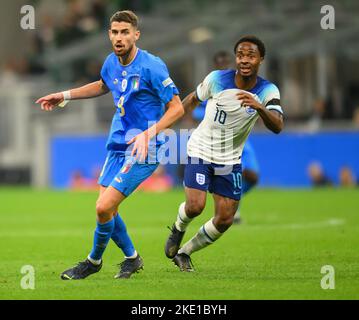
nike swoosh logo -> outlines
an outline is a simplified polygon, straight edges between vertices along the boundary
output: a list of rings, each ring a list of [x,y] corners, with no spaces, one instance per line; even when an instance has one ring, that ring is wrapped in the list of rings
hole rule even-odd
[[[234,191],[233,194],[236,195],[241,194],[241,191],[239,192]]]
[[[217,103],[215,104],[219,107],[224,107],[226,105],[222,105]]]

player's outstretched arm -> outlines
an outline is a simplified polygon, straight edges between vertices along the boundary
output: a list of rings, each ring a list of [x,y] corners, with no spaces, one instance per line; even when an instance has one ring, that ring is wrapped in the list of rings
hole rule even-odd
[[[197,97],[196,92],[194,91],[184,98],[182,102],[185,112],[186,113],[191,113],[201,102]]]
[[[167,110],[160,120],[153,126],[148,130],[151,131],[150,135],[151,139],[153,137],[163,130],[170,127],[180,118],[184,115],[184,107],[178,95],[174,95],[171,101],[168,102],[166,106]]]
[[[51,111],[54,107],[59,106],[64,106],[66,102],[70,100],[83,99],[95,97],[100,96],[109,92],[107,87],[102,80],[99,80],[83,86],[78,88],[73,89],[63,92],[54,93],[40,98],[35,102],[40,104],[42,110]]]
[[[252,94],[242,92],[237,95],[239,100],[242,100],[242,106],[249,106],[256,110],[263,121],[266,127],[273,132],[277,134],[281,132],[284,126],[283,117],[279,112],[273,110],[269,110],[254,98]]]
[[[152,126],[148,129],[136,136],[127,143],[130,144],[134,143],[131,155],[135,155],[136,159],[145,160],[148,150],[149,141],[155,136],[163,130],[170,127],[175,122],[184,115],[184,109],[180,99],[178,95],[174,95],[171,101],[166,104],[167,110],[160,120],[156,124]]]

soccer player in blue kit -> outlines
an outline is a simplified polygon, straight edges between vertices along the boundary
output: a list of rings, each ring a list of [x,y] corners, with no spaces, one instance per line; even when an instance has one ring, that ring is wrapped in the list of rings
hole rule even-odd
[[[259,178],[259,166],[255,151],[248,138],[243,148],[242,157],[242,189],[241,191],[243,196],[255,187],[258,182]],[[214,68],[216,70],[222,70],[231,69],[233,64],[233,57],[229,52],[225,51],[219,51],[213,56]],[[193,110],[192,115],[193,118],[198,121],[202,121],[204,117],[207,101],[203,101]],[[239,206],[236,213],[234,216],[233,223],[237,224],[241,222],[240,214],[240,210]]]
[[[111,238],[123,252],[126,258],[120,265],[120,269],[115,278],[128,278],[134,273],[143,268],[143,260],[137,252],[127,232],[125,224],[118,212],[119,205],[136,189],[138,185],[153,173],[157,167],[160,160],[159,150],[164,141],[158,136],[160,132],[169,127],[185,113],[179,96],[179,92],[169,75],[167,68],[161,59],[137,47],[136,42],[140,36],[137,16],[131,11],[118,11],[110,19],[109,37],[113,47],[113,52],[107,58],[102,67],[100,80],[81,87],[48,95],[37,100],[43,110],[51,111],[55,106],[63,107],[70,100],[96,97],[107,93],[111,90],[116,108],[107,143],[108,154],[98,181],[100,186],[99,197],[96,204],[97,226],[94,235],[93,247],[86,259],[61,274],[62,280],[83,279],[100,270],[102,266],[102,256]]]
[[[280,103],[280,94],[278,89],[273,83],[258,76],[258,71],[265,55],[265,47],[262,41],[254,36],[244,36],[234,45],[234,52],[236,56],[236,70],[216,70],[210,73],[199,86],[182,101],[186,112],[190,112],[203,101],[208,100],[204,118],[192,134],[187,145],[188,163],[185,168],[184,181],[186,201],[180,204],[177,217],[165,245],[165,254],[179,267],[180,271],[189,272],[194,270],[191,260],[191,254],[206,247],[219,239],[232,224],[242,194],[242,170],[241,157],[246,140],[257,119],[261,117],[266,127],[274,133],[280,133],[283,127],[283,113]],[[215,212],[213,218],[206,222],[192,238],[180,247],[183,237],[190,222],[196,217],[202,213],[206,203],[207,190],[213,195]]]

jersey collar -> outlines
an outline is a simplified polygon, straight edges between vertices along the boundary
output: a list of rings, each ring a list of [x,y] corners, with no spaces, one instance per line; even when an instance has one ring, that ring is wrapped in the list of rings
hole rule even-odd
[[[137,46],[135,56],[133,58],[128,64],[122,64],[119,59],[117,59],[119,63],[122,67],[126,67],[131,65],[136,59],[139,53],[140,50]]]
[[[257,76],[256,82],[255,86],[251,89],[249,90],[245,90],[252,93],[255,93],[258,88],[259,87],[261,82],[262,82],[262,78],[259,76]],[[234,75],[233,79],[234,87],[238,89],[239,89],[236,84],[235,81],[235,77],[238,71],[236,70],[234,70]]]

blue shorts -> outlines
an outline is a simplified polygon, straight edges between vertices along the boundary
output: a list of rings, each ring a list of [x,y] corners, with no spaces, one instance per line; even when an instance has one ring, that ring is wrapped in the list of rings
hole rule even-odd
[[[206,162],[201,159],[188,157],[188,164],[186,164],[184,174],[184,185],[189,188],[192,188],[213,193],[239,201],[241,197],[242,181],[242,168],[241,164],[236,164],[232,166],[227,166]]]
[[[135,189],[155,171],[158,166],[158,163],[151,164],[145,163],[139,163],[132,157],[126,157],[125,155],[111,151],[109,151],[104,165],[97,183],[105,187],[111,186],[118,190],[126,196],[130,195]]]
[[[247,140],[244,146],[242,156],[242,167],[243,171],[246,170],[252,171],[258,173],[259,173],[259,166],[255,152],[252,146],[248,140]]]

